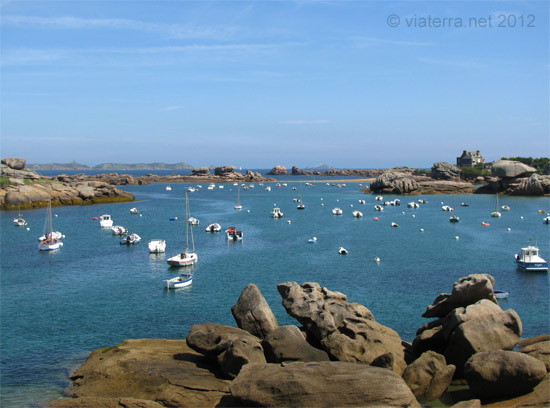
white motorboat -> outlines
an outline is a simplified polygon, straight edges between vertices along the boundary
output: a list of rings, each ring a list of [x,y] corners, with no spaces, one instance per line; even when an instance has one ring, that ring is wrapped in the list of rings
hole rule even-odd
[[[342,209],[338,207],[337,207],[332,210],[333,215],[342,215],[343,213]]]
[[[111,228],[113,225],[113,221],[110,215],[109,214],[105,214],[100,216],[100,227],[103,228]]]
[[[443,212],[444,211],[450,212],[454,210],[453,209],[452,207],[447,205],[443,205],[442,208]]]
[[[195,252],[193,234],[192,229],[193,225],[186,221],[186,247],[185,251],[174,256],[168,259],[167,261],[168,265],[182,267],[193,265],[198,261],[198,256]],[[186,192],[186,218],[189,219],[189,207],[188,196]],[[191,232],[191,239],[192,247],[189,251],[189,232]]]
[[[360,203],[358,204],[363,204],[364,205],[366,203],[365,200],[361,199],[357,201]]]
[[[170,186],[166,186],[165,189],[167,191],[171,191],[172,189],[172,187]]]
[[[58,240],[65,238],[65,235],[58,231],[52,231],[39,237],[38,240],[39,242],[51,237],[52,238]]]
[[[212,183],[206,188],[209,190],[214,190],[215,186],[216,185]]]
[[[508,292],[501,290],[495,290],[497,289],[493,290],[493,291],[495,298],[499,299],[503,299],[508,298],[509,294]]]
[[[38,245],[39,250],[43,251],[47,251],[56,250],[63,246],[63,243],[60,238],[56,237],[53,230],[52,212],[51,205],[51,195],[48,202],[48,208],[46,218],[45,232],[43,237],[40,237],[40,241]],[[56,232],[60,235],[62,233]]]
[[[414,202],[410,202],[407,204],[408,208],[412,208],[415,209],[420,207],[420,205],[418,203]]]
[[[539,254],[539,248],[531,244],[531,239],[528,246],[529,247],[522,248],[515,256],[518,267],[524,270],[529,271],[548,271],[548,262],[542,258]]]
[[[311,243],[316,243],[317,241],[317,237],[313,237],[309,239],[308,242]]]
[[[376,212],[377,211],[381,212],[385,209],[380,205],[375,205],[374,207]]]
[[[271,186],[267,186],[266,188],[265,186],[265,191],[271,191]]]
[[[212,223],[205,228],[206,232],[220,232],[222,228],[220,224],[216,223]]]
[[[550,224],[550,216],[548,216],[544,218],[543,221],[544,224]]]
[[[241,231],[237,231],[235,227],[230,227],[229,229],[225,231],[226,233],[227,239],[231,241],[235,241],[242,240],[243,238],[243,232]]]
[[[141,241],[141,237],[137,234],[136,233],[132,233],[128,235],[120,241],[120,245],[133,245],[138,243]]]
[[[23,217],[21,213],[18,213],[17,217],[13,219],[13,222],[14,226],[26,226],[27,224],[27,222]]]
[[[117,226],[113,226],[111,229],[114,235],[125,235],[129,232],[128,231],[125,227],[118,225]]]
[[[191,217],[188,219],[188,223],[191,225],[199,225],[200,223],[200,222],[197,218]]]
[[[274,218],[283,218],[285,213],[281,212],[280,208],[276,207],[277,208],[273,208],[273,210],[271,212],[271,216]]]
[[[352,213],[355,218],[358,218],[363,217],[363,213],[360,211],[356,211],[358,210],[354,211],[352,212],[354,213]]]
[[[375,200],[378,201],[383,201],[383,196],[376,196]]]
[[[393,222],[391,223],[391,227],[397,228],[399,225],[397,223]]]
[[[148,246],[150,254],[151,253],[164,253],[166,249],[166,244],[165,240],[157,239],[149,241]]]
[[[139,214],[139,210],[135,207],[133,208],[131,208],[130,211],[131,214]]]
[[[339,251],[338,249],[339,254],[348,254],[348,251],[343,247],[339,247]]]
[[[501,209],[504,211],[510,211],[511,208],[507,205],[503,205],[502,207],[501,205]]]
[[[185,273],[179,274],[173,277],[163,281],[164,286],[168,289],[175,289],[188,286],[192,284],[193,277],[193,273],[189,272],[190,273]]]

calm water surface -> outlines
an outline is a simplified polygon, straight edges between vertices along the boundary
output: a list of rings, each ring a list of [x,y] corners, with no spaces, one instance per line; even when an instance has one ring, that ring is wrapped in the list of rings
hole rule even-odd
[[[501,301],[501,307],[515,309],[523,321],[524,337],[550,333],[549,274],[523,272],[516,268],[513,255],[533,237],[546,260],[550,257],[549,225],[544,225],[539,210],[550,210],[549,198],[501,197],[498,204],[512,207],[498,219],[489,217],[495,206],[494,195],[456,195],[456,203],[467,201],[470,207],[456,207],[461,222],[451,225],[448,212],[441,211],[441,202],[453,206],[453,196],[421,196],[429,201],[418,209],[408,209],[406,203],[421,197],[399,197],[402,205],[374,212],[375,196],[361,194],[359,185],[354,181],[341,188],[320,182],[309,188],[294,182],[277,189],[274,182],[270,193],[261,186],[241,191],[242,211],[236,211],[237,189],[228,183],[223,189],[207,190],[207,184],[189,196],[191,215],[201,220],[193,232],[199,258],[192,287],[171,291],[164,290],[161,282],[175,272],[166,265],[166,259],[185,249],[185,189],[192,184],[174,184],[169,192],[163,184],[123,187],[136,195],[137,203],[54,208],[54,227],[66,234],[63,249],[51,253],[37,251],[37,238],[43,231],[46,209],[24,212],[30,231],[12,226],[13,212],[1,212],[1,407],[30,407],[60,397],[69,383],[68,374],[82,363],[93,349],[115,345],[128,338],[159,338],[184,339],[193,324],[207,322],[235,325],[230,309],[248,283],[256,282],[281,324],[297,324],[282,308],[276,284],[287,281],[315,281],[330,289],[345,293],[350,301],[361,303],[372,311],[377,321],[396,330],[404,340],[412,341],[418,327],[427,322],[419,316],[439,293],[448,293],[457,279],[472,273],[489,273],[496,278],[496,287],[510,292],[510,299]],[[92,217],[110,213],[116,225],[122,225],[142,236],[142,243],[132,247],[118,245],[120,238],[105,230]],[[203,231],[211,221],[244,230],[244,241],[227,243],[224,233],[212,234]],[[149,255],[146,243],[155,237],[167,240],[167,254]],[[274,206],[280,207],[286,218],[273,220],[269,213]],[[302,190],[306,209],[298,212],[294,200]],[[352,217],[352,210],[359,209],[366,215],[359,220]],[[343,216],[332,216],[331,209],[338,206],[344,210]],[[339,245],[349,250],[349,255],[338,255]],[[136,205],[142,216],[130,214],[129,209]],[[312,236],[319,238],[316,244],[307,243]],[[399,223],[399,228],[390,228],[391,222]],[[359,205],[358,199],[366,199],[366,205]],[[373,261],[376,256],[382,258],[379,265]],[[482,227],[482,221],[490,222],[490,227]]]

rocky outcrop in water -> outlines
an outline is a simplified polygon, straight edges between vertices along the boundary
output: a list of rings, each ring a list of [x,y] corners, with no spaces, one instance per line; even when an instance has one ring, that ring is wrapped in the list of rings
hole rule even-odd
[[[550,176],[546,175],[533,174],[528,177],[508,178],[504,178],[491,181],[488,185],[482,186],[475,191],[476,194],[492,194],[501,193],[505,195],[518,196],[535,196],[550,195]]]
[[[376,179],[365,192],[370,192],[378,194],[407,194],[411,195],[426,194],[466,194],[474,192],[475,188],[471,183],[461,181],[441,180],[436,180],[426,176],[419,176],[411,173],[395,172],[391,171],[378,176]]]
[[[286,175],[287,173],[287,168],[281,165],[278,165],[274,167],[266,174],[271,175]]]
[[[455,284],[452,293],[438,296],[428,310],[430,315],[441,317],[419,329],[419,338],[429,331],[432,339],[425,335],[411,350],[392,330],[375,322],[371,312],[365,306],[349,302],[344,294],[332,291],[317,284],[288,282],[278,285],[285,309],[305,327],[285,326],[270,330],[263,340],[245,330],[211,323],[196,324],[191,328],[186,341],[153,339],[129,340],[115,347],[94,351],[83,366],[71,375],[72,384],[67,394],[74,398],[50,402],[49,407],[164,407],[189,406],[212,407],[266,406],[342,407],[346,406],[369,407],[421,407],[420,403],[438,399],[452,402],[454,407],[480,407],[479,397],[486,403],[495,398],[506,406],[548,406],[550,399],[548,392],[550,383],[545,362],[550,335],[519,342],[520,322],[516,312],[502,310],[492,295],[494,280],[489,274],[465,276]],[[248,303],[254,311],[261,302],[264,315],[269,315],[258,289],[248,286],[237,303],[241,309],[236,320],[241,320]],[[456,371],[465,375],[469,388],[463,384],[460,393],[449,393],[447,389]],[[460,367],[449,359],[446,350],[455,344],[462,352]],[[510,351],[517,343],[524,347],[518,351]],[[262,333],[254,322],[250,330]],[[443,348],[442,353],[431,348]]]
[[[507,160],[500,160],[492,164],[492,174],[497,177],[502,178],[510,178],[527,177],[537,172],[536,169],[523,163],[517,161]]]
[[[458,167],[447,162],[437,162],[432,165],[431,171],[431,175],[433,179],[440,180],[459,180],[462,172]]]

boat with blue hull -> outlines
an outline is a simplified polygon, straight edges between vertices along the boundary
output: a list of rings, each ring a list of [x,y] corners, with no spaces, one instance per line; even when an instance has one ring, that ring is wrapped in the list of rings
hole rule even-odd
[[[548,271],[548,262],[539,255],[539,247],[532,245],[530,240],[529,246],[521,249],[515,256],[518,267],[524,270],[529,271]]]

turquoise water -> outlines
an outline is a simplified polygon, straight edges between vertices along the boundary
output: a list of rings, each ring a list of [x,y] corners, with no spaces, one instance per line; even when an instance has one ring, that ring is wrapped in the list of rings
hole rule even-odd
[[[497,288],[506,290],[511,294],[500,306],[515,309],[522,319],[525,338],[549,332],[549,277],[547,273],[526,273],[516,268],[512,255],[532,237],[538,244],[545,259],[550,257],[550,226],[542,223],[543,216],[537,211],[550,209],[549,197],[531,198],[501,197],[499,201],[512,207],[499,219],[489,217],[495,206],[495,197],[486,195],[456,195],[457,203],[468,201],[469,207],[457,207],[458,224],[449,223],[450,213],[441,210],[441,202],[453,206],[453,196],[421,196],[429,201],[418,209],[408,209],[406,203],[422,197],[384,197],[388,200],[400,198],[402,206],[385,208],[382,213],[374,212],[375,196],[360,194],[358,183],[350,182],[344,188],[317,182],[315,187],[302,186],[306,210],[299,212],[293,199],[300,194],[300,183],[293,183],[267,191],[256,183],[255,188],[241,191],[242,212],[233,209],[237,196],[236,186],[226,184],[224,189],[207,190],[207,185],[189,196],[191,215],[201,220],[193,235],[200,262],[194,267],[195,276],[192,287],[167,292],[162,286],[162,280],[173,275],[165,260],[185,248],[185,189],[191,184],[173,184],[171,192],[165,191],[165,184],[123,187],[136,195],[137,202],[121,204],[54,208],[54,227],[66,235],[63,249],[50,253],[37,251],[37,237],[42,234],[46,209],[24,212],[30,231],[12,226],[13,212],[0,212],[1,242],[1,407],[40,406],[40,402],[60,397],[69,383],[68,376],[94,349],[115,345],[128,338],[185,338],[192,324],[207,322],[235,325],[230,310],[247,284],[253,282],[259,286],[281,324],[295,324],[282,307],[276,284],[287,281],[315,281],[330,289],[345,293],[350,301],[361,303],[372,311],[377,321],[396,330],[404,340],[412,341],[418,327],[427,322],[419,316],[440,292],[449,292],[457,279],[472,273],[486,272],[495,276]],[[110,213],[115,222],[140,235],[143,242],[133,247],[122,246],[110,230],[102,230],[92,217]],[[243,242],[227,242],[224,233],[212,234],[203,231],[210,222],[219,222],[224,229],[234,225],[245,233]],[[146,242],[159,237],[167,241],[167,254],[149,255]],[[286,214],[284,219],[272,219],[269,213],[276,204]],[[352,217],[353,209],[360,209],[365,216],[359,220]],[[343,209],[343,216],[332,216],[331,209],[337,206]],[[349,255],[338,255],[339,245],[348,249]],[[143,216],[132,215],[129,211],[135,205]],[[319,238],[316,244],[307,243],[312,236]],[[390,228],[391,222],[399,223],[399,228]],[[489,222],[491,227],[482,227],[481,221]],[[358,199],[366,199],[366,205],[359,205]],[[373,260],[376,256],[382,259],[378,265]],[[168,219],[175,216],[180,220],[173,222]]]

